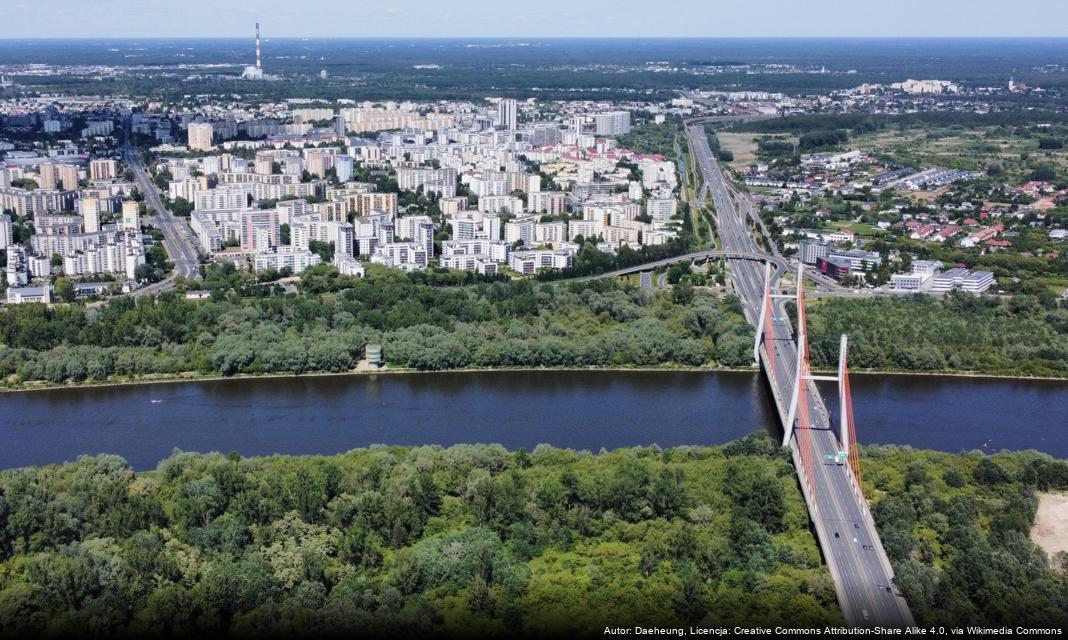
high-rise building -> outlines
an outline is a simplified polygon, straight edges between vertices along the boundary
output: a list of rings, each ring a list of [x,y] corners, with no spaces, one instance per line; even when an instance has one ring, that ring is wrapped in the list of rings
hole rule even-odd
[[[13,227],[11,217],[5,214],[0,214],[0,250],[5,250],[13,241]]]
[[[213,136],[213,125],[210,123],[190,123],[187,128],[188,138],[188,146],[191,150],[206,151],[212,150],[213,146],[212,142]]]
[[[609,136],[622,135],[630,132],[630,115],[629,111],[612,111],[595,115],[596,135]]]
[[[830,247],[830,243],[812,239],[801,239],[798,244],[798,257],[801,262],[805,264],[816,264],[818,260],[827,257]]]
[[[514,99],[501,99],[498,108],[498,119],[501,126],[510,131],[516,130],[517,126],[517,101]]]
[[[95,233],[100,231],[99,199],[91,197],[85,197],[80,200],[80,210],[83,220],[84,231],[87,233]]]
[[[334,158],[335,164],[335,168],[338,180],[342,183],[348,182],[352,177],[353,173],[354,161],[352,157],[347,155],[339,155]]]
[[[274,210],[257,210],[244,212],[242,219],[241,239],[242,247],[245,251],[263,251],[271,247],[277,247],[279,243],[280,227],[278,212]]]
[[[140,229],[139,220],[139,203],[135,201],[130,200],[122,202],[122,228],[136,231]]]
[[[48,163],[41,163],[39,167],[38,187],[43,190],[52,190],[56,189],[57,183],[57,179],[55,165]]]
[[[108,180],[117,178],[117,161],[110,159],[98,159],[90,161],[90,180]]]
[[[79,171],[77,166],[65,164],[57,165],[57,172],[59,181],[65,190],[74,190],[79,188]]]

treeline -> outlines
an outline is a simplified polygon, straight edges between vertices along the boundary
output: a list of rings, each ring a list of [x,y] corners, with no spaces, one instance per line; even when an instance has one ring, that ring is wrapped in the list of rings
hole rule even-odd
[[[736,302],[698,293],[689,304],[676,303],[669,294],[651,296],[612,281],[554,284],[525,281],[483,283],[462,287],[430,286],[427,274],[410,276],[394,270],[371,269],[367,278],[344,277],[328,266],[306,271],[297,295],[271,295],[263,286],[246,296],[218,287],[208,300],[192,301],[175,292],[137,299],[119,298],[97,308],[80,305],[11,305],[0,312],[0,374],[10,386],[26,381],[75,382],[190,372],[221,375],[351,370],[362,357],[367,343],[382,343],[384,356],[391,365],[430,370],[474,366],[556,366],[745,365],[752,334]]]
[[[905,127],[921,125],[929,125],[946,127],[956,125],[971,128],[994,126],[1025,126],[1041,123],[1068,124],[1068,112],[1022,109],[987,113],[935,111],[900,114],[866,114],[862,113],[793,115],[780,118],[739,122],[729,128],[734,131],[775,134],[782,133],[798,135],[806,133],[847,130],[855,135],[874,132],[893,126]]]
[[[897,582],[920,626],[965,625],[1064,628],[1068,622],[1068,554],[1060,553],[1051,559],[1029,539],[1038,503],[1035,491],[1062,491],[1068,488],[1068,463],[1034,451],[987,456],[977,452],[957,455],[889,446],[864,447],[863,473],[867,496],[875,501],[872,510],[884,546],[895,569]]]
[[[680,234],[668,242],[657,245],[642,245],[638,250],[625,245],[621,247],[613,254],[600,251],[596,246],[585,242],[574,256],[572,266],[564,269],[539,271],[535,276],[537,280],[544,282],[597,275],[682,255],[688,253],[694,243],[689,217],[691,214],[687,203],[681,203],[683,220],[680,226]]]
[[[957,293],[942,298],[921,295],[859,299],[826,298],[808,305],[809,338],[813,365],[824,367],[837,367],[839,335],[849,334],[849,362],[854,368],[927,372],[978,372],[992,374],[1068,377],[1068,311],[1054,299],[1023,295],[1005,299]]]
[[[787,455],[766,436],[756,436],[722,447],[636,448],[595,455],[541,445],[532,452],[508,452],[499,446],[375,447],[327,457],[252,458],[175,452],[152,472],[136,473],[118,456],[85,457],[66,465],[0,471],[0,635],[7,637],[73,636],[114,637],[225,635],[244,637],[427,636],[600,637],[606,626],[772,624],[814,626],[842,623],[831,580],[822,563]]]

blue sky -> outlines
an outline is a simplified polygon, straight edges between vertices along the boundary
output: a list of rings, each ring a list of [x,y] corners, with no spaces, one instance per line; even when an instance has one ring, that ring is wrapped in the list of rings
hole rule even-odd
[[[0,21],[0,38],[41,37],[207,37],[248,36],[255,21],[261,22],[264,36],[325,37],[587,37],[591,36],[722,37],[736,36],[803,37],[844,36],[1068,36],[1068,2],[1064,0],[714,0],[174,0],[3,0],[5,20]]]

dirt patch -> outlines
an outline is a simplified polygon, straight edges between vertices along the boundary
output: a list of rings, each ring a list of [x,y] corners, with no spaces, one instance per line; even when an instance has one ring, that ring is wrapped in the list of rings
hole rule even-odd
[[[756,154],[757,146],[754,135],[750,133],[732,133],[720,132],[716,134],[720,141],[722,148],[729,150],[734,154],[734,160],[729,164],[733,167],[744,167],[755,163],[757,159]]]
[[[1039,493],[1039,504],[1034,525],[1031,532],[1031,538],[1037,545],[1044,549],[1051,558],[1060,551],[1068,551],[1068,494],[1045,494]]]

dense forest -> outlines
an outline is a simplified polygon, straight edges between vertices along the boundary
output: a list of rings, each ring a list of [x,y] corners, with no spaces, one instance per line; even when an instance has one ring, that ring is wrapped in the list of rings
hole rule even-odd
[[[884,546],[894,566],[898,583],[918,623],[925,626],[961,626],[972,624],[998,627],[1019,625],[1052,628],[1068,626],[1068,555],[1061,553],[1051,559],[1028,538],[1037,508],[1036,491],[1064,491],[1068,486],[1068,463],[1034,451],[987,456],[980,452],[956,455],[892,446],[871,446],[863,448],[863,473],[866,496],[874,503],[872,510]]]
[[[594,454],[539,446],[532,452],[509,452],[498,446],[372,447],[334,456],[256,458],[176,452],[151,472],[136,473],[117,456],[84,457],[71,464],[0,471],[0,636],[76,635],[97,637],[214,634],[276,637],[401,634],[550,636],[602,635],[605,625],[765,625],[818,626],[841,623],[834,587],[820,556],[787,453],[763,433],[721,447],[637,448]],[[864,463],[873,512],[919,624],[1066,624],[1068,581],[1027,538],[1035,509],[1034,489],[1068,488],[1068,464],[1033,452],[993,456],[922,453],[894,447],[870,447]]]
[[[720,298],[701,288],[684,285],[654,294],[611,280],[558,282],[473,282],[446,274],[410,274],[372,267],[367,278],[345,278],[326,265],[306,272],[296,293],[285,294],[278,284],[250,282],[246,273],[213,274],[198,286],[214,287],[210,300],[187,300],[178,292],[151,298],[119,298],[102,305],[14,305],[0,310],[0,377],[9,388],[32,381],[95,382],[180,374],[224,375],[276,373],[343,372],[355,367],[368,343],[380,343],[389,365],[425,370],[473,367],[655,366],[659,365],[745,367],[751,365],[752,328],[746,323],[737,297]],[[1068,310],[1047,296],[979,297],[956,293],[945,298],[919,296],[860,299],[826,298],[810,303],[809,328],[813,364],[820,367],[836,367],[839,335],[850,334],[850,364],[857,369],[1068,377]],[[614,265],[583,262],[594,272]]]
[[[236,271],[226,280],[207,278],[204,285],[218,284],[210,299],[193,301],[173,291],[154,298],[120,298],[103,305],[12,305],[0,311],[0,375],[12,386],[30,380],[82,382],[188,372],[229,376],[242,373],[348,371],[356,365],[368,343],[381,343],[388,364],[427,370],[481,366],[648,366],[665,364],[743,366],[751,360],[752,329],[746,324],[737,298],[721,299],[701,291],[677,300],[669,291],[654,295],[608,280],[554,284],[526,281],[481,283],[467,286],[435,286],[429,276],[373,267],[366,278],[345,278],[328,266],[306,271],[296,294],[280,295],[278,284],[248,285]]]
[[[812,363],[821,367],[837,367],[839,336],[843,333],[850,335],[850,367],[883,370],[930,372],[979,372],[988,374],[1068,377],[1068,309],[1052,299],[1023,295],[1006,298],[955,293],[943,298],[921,295],[859,299],[824,298],[807,306]]]

